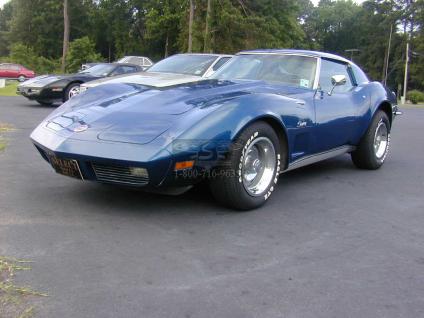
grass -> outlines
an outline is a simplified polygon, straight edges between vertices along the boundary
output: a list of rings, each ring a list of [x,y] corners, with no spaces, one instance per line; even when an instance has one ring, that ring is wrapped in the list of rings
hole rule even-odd
[[[4,140],[0,139],[0,152],[4,150],[6,147],[6,142]]]
[[[19,96],[16,94],[16,90],[18,83],[17,81],[6,81],[6,85],[4,88],[0,88],[0,96]]]
[[[7,145],[6,140],[3,138],[2,133],[6,133],[14,130],[14,128],[12,125],[5,123],[0,123],[0,152],[4,151]]]
[[[29,261],[21,260],[0,256],[0,317],[5,318],[28,318],[33,317],[35,310],[34,306],[30,304],[33,297],[45,297],[49,295],[39,292],[27,286],[17,286],[14,282],[14,278],[17,272],[30,270]]]

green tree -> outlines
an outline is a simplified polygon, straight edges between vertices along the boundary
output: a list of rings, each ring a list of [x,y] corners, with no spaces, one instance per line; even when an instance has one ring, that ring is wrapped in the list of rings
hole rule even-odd
[[[4,56],[9,54],[9,46],[10,26],[10,22],[13,16],[13,9],[12,4],[13,3],[9,2],[4,5],[3,9],[0,8],[0,56]]]
[[[95,48],[95,44],[87,37],[82,37],[84,38],[77,39],[71,42],[69,46],[69,51],[67,57],[67,70],[70,72],[76,72],[80,68],[81,64],[88,62],[92,62],[101,61],[102,59],[101,55],[96,52]]]
[[[59,66],[59,60],[50,60],[44,57],[37,55],[33,48],[26,46],[21,43],[16,43],[11,46],[10,52],[10,56],[9,61],[23,65],[33,70],[38,74],[43,74],[52,73],[58,70]]]

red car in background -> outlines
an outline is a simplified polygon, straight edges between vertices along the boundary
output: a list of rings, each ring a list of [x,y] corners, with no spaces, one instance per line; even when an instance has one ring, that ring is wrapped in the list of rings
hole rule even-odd
[[[35,77],[35,72],[31,70],[29,70],[23,66],[18,64],[10,63],[3,63],[1,64],[0,65],[0,78],[12,79],[16,79],[21,82],[25,81],[27,79]]]

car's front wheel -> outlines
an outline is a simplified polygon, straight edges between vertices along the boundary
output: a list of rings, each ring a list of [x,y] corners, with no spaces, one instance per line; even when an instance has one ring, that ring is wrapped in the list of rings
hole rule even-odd
[[[351,155],[353,163],[359,168],[373,170],[380,168],[383,164],[388,154],[390,143],[390,131],[391,127],[389,119],[387,115],[384,111],[379,110],[376,113],[368,129],[357,148]]]
[[[26,79],[27,78],[23,75],[21,75],[18,77],[18,81],[20,82],[24,82]]]
[[[210,183],[211,190],[214,196],[220,203],[233,208],[241,210],[247,210],[259,207],[266,202],[273,192],[277,183],[282,164],[285,157],[286,150],[281,148],[279,139],[273,128],[265,122],[257,122],[245,128],[233,144],[228,160],[220,168],[216,170]]]
[[[78,83],[74,83],[70,85],[69,85],[65,91],[64,98],[63,97],[64,102],[79,94],[80,92],[80,84]]]

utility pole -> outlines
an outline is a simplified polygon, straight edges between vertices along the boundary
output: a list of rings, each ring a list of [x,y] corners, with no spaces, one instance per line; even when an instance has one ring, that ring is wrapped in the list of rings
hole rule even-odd
[[[405,69],[404,80],[403,95],[401,99],[401,103],[405,105],[407,92],[408,74],[409,55],[409,36],[407,39],[406,50]]]
[[[390,54],[391,46],[392,36],[393,28],[393,24],[391,24],[389,39],[388,47],[387,51],[385,67],[384,79],[383,83],[385,84],[383,85],[387,85],[388,70],[389,64]]]

